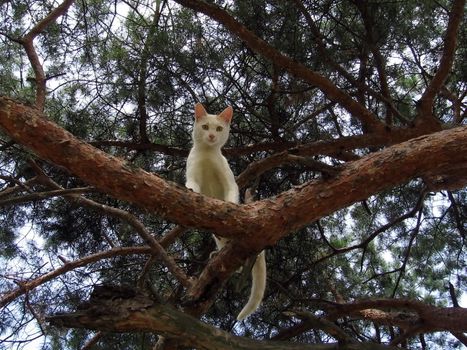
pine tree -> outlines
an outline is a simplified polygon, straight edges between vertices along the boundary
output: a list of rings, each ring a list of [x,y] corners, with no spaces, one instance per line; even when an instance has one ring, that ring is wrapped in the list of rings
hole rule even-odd
[[[0,26],[0,349],[32,348],[45,349],[409,349],[460,348],[466,344],[465,273],[465,238],[467,227],[466,25],[464,15],[465,1],[346,1],[272,0],[238,1],[168,0],[19,1],[1,1]],[[238,180],[243,204],[222,203],[183,188],[185,160],[189,150],[194,103],[202,101],[213,114],[230,105],[235,109],[230,139],[224,151]],[[267,290],[261,307],[242,324],[234,320],[250,292],[249,268],[255,255],[265,248],[268,272]],[[231,243],[216,255],[211,233],[229,238]]]

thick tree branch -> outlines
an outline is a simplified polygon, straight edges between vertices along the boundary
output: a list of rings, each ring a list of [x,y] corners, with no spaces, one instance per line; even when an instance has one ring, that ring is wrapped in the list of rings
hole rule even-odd
[[[258,249],[275,242],[281,237],[325,215],[383,190],[397,185],[428,172],[433,173],[439,172],[444,173],[467,162],[467,127],[460,127],[411,140],[370,155],[346,165],[336,179],[304,184],[281,194],[273,200],[268,199],[241,206],[216,200],[194,193],[142,170],[132,168],[119,159],[108,155],[77,139],[71,134],[46,119],[37,110],[0,97],[0,124],[7,133],[17,141],[35,152],[38,156],[64,167],[99,190],[136,204],[168,219],[188,227],[194,226],[216,232],[228,238],[246,237],[244,231],[256,232],[255,236],[265,232],[262,243],[251,248]],[[90,172],[91,168],[99,171]]]
[[[283,342],[261,341],[235,336],[206,324],[170,306],[158,303],[146,296],[133,290],[119,287],[96,287],[89,301],[85,304],[76,313],[59,314],[46,318],[53,325],[64,327],[93,329],[112,332],[124,332],[143,331],[154,332],[169,338],[176,338],[180,344],[191,348],[219,350],[253,350],[283,350],[287,349],[320,350],[371,350],[383,350],[396,349],[389,346],[372,343],[354,343],[340,344],[336,343],[312,345]]]
[[[347,304],[340,304],[334,303],[322,304],[327,312],[326,319],[333,320],[350,314],[373,320],[379,323],[407,328],[417,327],[422,332],[449,331],[456,332],[467,332],[467,308],[446,307],[446,308],[429,305],[415,300],[393,299],[374,299],[372,300],[362,300]],[[380,311],[389,310],[406,310],[409,314],[401,315],[400,313],[392,314],[387,314]],[[374,312],[371,310],[379,310]]]
[[[272,198],[244,205],[238,205],[224,202],[193,193],[178,185],[169,183],[154,175],[127,165],[121,160],[110,156],[79,140],[69,133],[46,119],[37,110],[17,103],[10,99],[0,98],[0,124],[6,132],[18,142],[34,151],[38,156],[64,167],[84,181],[102,191],[122,200],[128,201],[186,227],[195,227],[215,232],[221,236],[232,239],[232,243],[211,260],[197,282],[190,290],[191,300],[201,300],[204,294],[214,295],[231,273],[239,267],[246,258],[277,242],[281,238],[324,216],[381,191],[401,184],[425,174],[445,173],[467,163],[467,126],[460,127],[416,138],[388,148],[347,164],[335,178],[303,184]],[[467,175],[463,175],[458,185],[467,183]],[[90,172],[89,168],[99,170]]]

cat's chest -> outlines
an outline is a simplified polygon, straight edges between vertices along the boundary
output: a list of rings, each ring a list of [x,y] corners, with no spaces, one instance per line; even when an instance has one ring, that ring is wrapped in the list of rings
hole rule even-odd
[[[225,161],[222,156],[217,156],[215,157],[207,155],[198,155],[194,160],[192,165],[193,169],[192,170],[197,182],[200,186],[201,193],[219,199],[225,199],[225,196],[228,189],[231,170],[224,165]]]
[[[223,163],[223,159],[219,157],[214,158],[212,157],[200,157],[198,160],[196,165],[197,171],[200,176],[203,183],[216,182],[224,182],[224,178],[226,178],[228,174],[225,174],[226,170]]]

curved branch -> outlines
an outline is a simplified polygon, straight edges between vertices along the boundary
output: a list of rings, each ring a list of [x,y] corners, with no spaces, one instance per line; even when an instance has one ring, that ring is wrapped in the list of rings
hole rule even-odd
[[[117,247],[104,252],[99,252],[71,262],[66,262],[63,266],[30,281],[24,282],[17,281],[20,287],[3,295],[0,301],[0,307],[3,307],[11,302],[18,297],[55,278],[65,273],[73,270],[101,260],[117,256],[122,256],[136,254],[152,254],[152,249],[149,247]]]
[[[38,109],[42,111],[45,105],[46,89],[46,81],[47,79],[42,65],[37,54],[33,41],[35,37],[43,31],[60,16],[64,14],[73,3],[75,0],[66,0],[52,11],[43,19],[39,22],[24,36],[18,41],[23,45],[35,74],[36,92],[36,97],[35,104]]]
[[[344,91],[338,88],[327,78],[315,72],[304,65],[286,56],[262,39],[258,37],[226,12],[217,6],[200,0],[175,0],[181,5],[203,13],[223,25],[232,33],[244,41],[249,48],[273,62],[276,66],[281,68],[300,79],[302,79],[322,90],[330,100],[338,103],[342,106],[354,117],[359,120],[367,131],[384,131],[384,125],[375,115],[361,104],[356,101]]]
[[[79,194],[92,192],[96,192],[95,188],[89,187],[82,187],[84,188],[61,189],[50,191],[42,192],[38,192],[26,195],[0,200],[0,207],[4,206],[8,206],[20,203],[24,203],[34,201],[61,196],[64,196],[72,194]]]
[[[432,116],[432,109],[435,96],[439,93],[451,70],[454,59],[455,50],[457,45],[458,33],[459,28],[462,21],[465,3],[465,0],[454,0],[450,15],[445,37],[444,40],[444,47],[442,56],[436,73],[429,83],[419,102],[420,104],[420,112],[419,117],[427,118]]]

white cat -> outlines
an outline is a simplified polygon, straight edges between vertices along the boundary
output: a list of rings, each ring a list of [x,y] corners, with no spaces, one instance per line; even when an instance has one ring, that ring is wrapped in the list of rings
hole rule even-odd
[[[226,159],[221,153],[221,149],[228,139],[233,110],[230,106],[218,115],[208,114],[202,104],[198,103],[195,106],[195,120],[192,133],[193,145],[187,158],[186,175],[186,187],[204,195],[239,204],[239,191],[232,171]],[[252,288],[248,302],[237,316],[237,320],[242,320],[255,311],[260,304],[264,295],[266,283],[266,266],[264,250],[258,256],[251,272],[252,276]],[[213,235],[218,250],[222,249],[227,243],[227,239]]]

